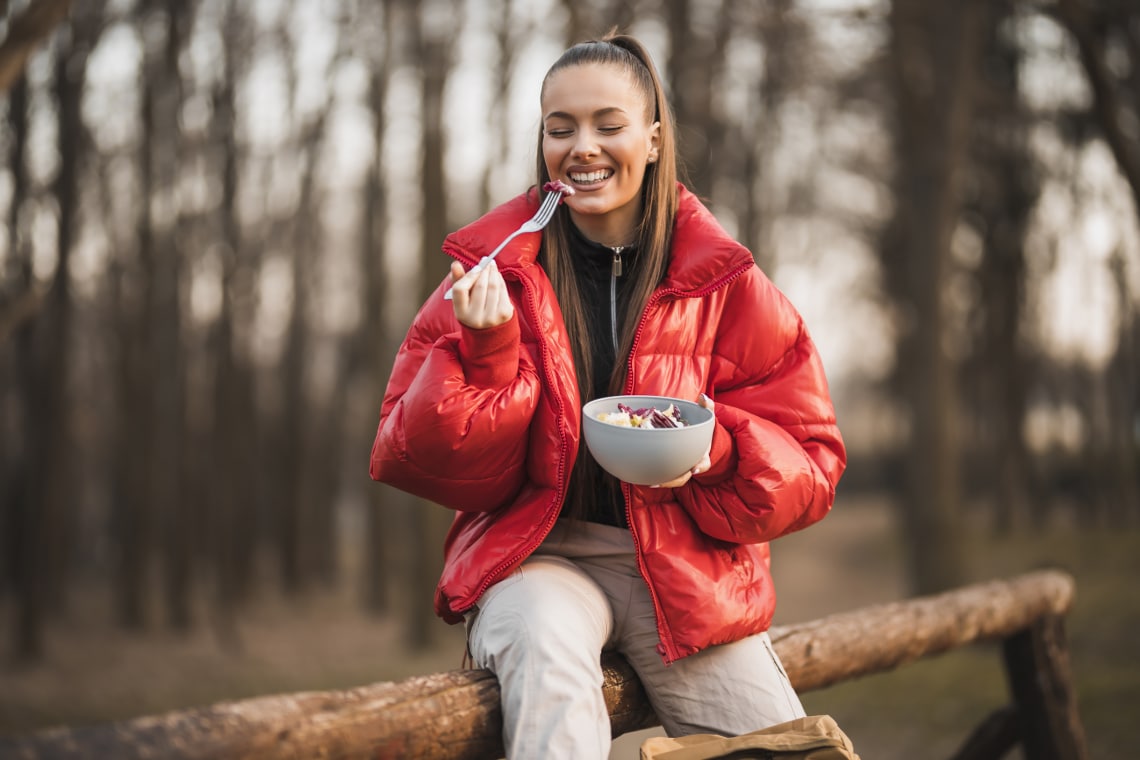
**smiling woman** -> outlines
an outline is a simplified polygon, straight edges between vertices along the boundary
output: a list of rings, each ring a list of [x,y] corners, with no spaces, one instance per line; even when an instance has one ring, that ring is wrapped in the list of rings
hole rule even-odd
[[[567,181],[578,193],[568,204],[573,223],[591,239],[608,246],[628,246],[634,243],[641,212],[641,189],[647,166],[655,160],[659,152],[660,124],[655,118],[651,91],[647,94],[637,87],[628,72],[615,77],[610,66],[603,64],[585,64],[552,72],[542,89],[543,127],[542,154],[549,176]]]
[[[819,356],[798,312],[678,177],[672,115],[654,63],[638,39],[616,34],[570,47],[549,69],[541,87],[535,186],[446,238],[443,248],[454,259],[448,276],[417,315],[391,372],[371,457],[371,476],[455,510],[435,610],[448,623],[466,622],[473,663],[493,670],[501,686],[504,741],[509,758],[606,758],[610,748],[610,726],[602,691],[601,651],[616,650],[631,662],[668,734],[742,734],[804,715],[767,634],[776,605],[767,542],[818,521],[830,510],[846,458]],[[703,424],[665,432],[612,430],[661,441],[705,433],[679,466],[652,478],[607,473],[583,442],[583,404],[606,396],[669,397],[703,419]],[[570,187],[542,232],[519,235],[486,266],[478,266],[497,244],[535,214],[542,192]],[[764,326],[760,336],[732,328],[741,323]],[[454,284],[452,301],[439,297]]]

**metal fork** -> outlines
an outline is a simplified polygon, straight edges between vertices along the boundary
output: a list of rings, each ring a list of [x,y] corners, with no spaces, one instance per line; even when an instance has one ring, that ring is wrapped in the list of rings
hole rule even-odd
[[[520,234],[540,231],[547,225],[552,218],[563,194],[561,191],[552,191],[545,198],[533,217],[524,222],[521,226],[505,238],[492,253],[485,257],[468,272],[480,271],[503,250],[508,243]],[[452,288],[448,288],[444,295],[445,300],[452,300]]]

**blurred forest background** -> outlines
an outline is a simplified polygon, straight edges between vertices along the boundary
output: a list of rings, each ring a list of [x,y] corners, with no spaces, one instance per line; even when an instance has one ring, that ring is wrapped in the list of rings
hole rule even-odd
[[[1097,755],[1137,756],[1140,690],[1135,579],[1140,531],[1140,6],[1132,0],[454,0],[6,0],[0,3],[0,675],[0,733],[112,718],[272,690],[347,686],[460,665],[462,636],[430,613],[447,513],[368,480],[367,459],[390,361],[418,305],[446,273],[443,236],[531,184],[541,76],[565,46],[618,26],[645,39],[668,83],[689,183],[803,312],[824,356],[851,458],[832,518],[775,548],[783,620],[941,589],[990,575],[1061,563],[1076,573],[1080,602],[1071,627],[1083,714]],[[911,682],[867,680],[804,702],[839,716],[876,758],[893,756],[876,738],[917,703],[904,738],[975,700],[970,666],[908,671]],[[318,653],[336,649],[358,659],[328,666]],[[246,678],[243,662],[261,657],[265,672]]]

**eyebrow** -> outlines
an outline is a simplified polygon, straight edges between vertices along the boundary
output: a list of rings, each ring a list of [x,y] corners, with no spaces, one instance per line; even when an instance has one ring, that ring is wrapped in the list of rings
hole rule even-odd
[[[596,118],[610,115],[615,113],[623,115],[627,115],[623,108],[616,107],[608,107],[596,110],[590,115]],[[571,120],[575,120],[573,116],[567,112],[555,111],[544,116],[543,121],[555,118],[561,118]]]

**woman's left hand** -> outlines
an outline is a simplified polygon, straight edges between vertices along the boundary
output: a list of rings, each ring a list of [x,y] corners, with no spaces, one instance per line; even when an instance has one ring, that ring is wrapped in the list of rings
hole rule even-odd
[[[677,488],[682,486],[690,480],[692,476],[697,475],[710,469],[711,465],[710,455],[711,451],[711,443],[710,448],[705,451],[703,456],[699,462],[691,469],[672,481],[653,486],[653,488]],[[714,402],[706,395],[702,393],[697,401],[700,406],[713,411],[715,406]]]

